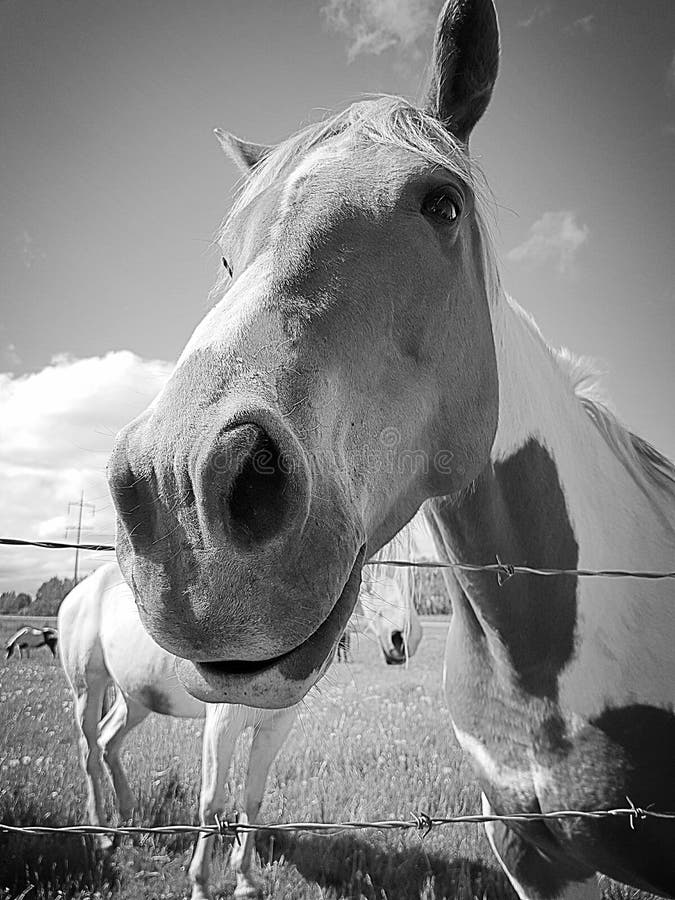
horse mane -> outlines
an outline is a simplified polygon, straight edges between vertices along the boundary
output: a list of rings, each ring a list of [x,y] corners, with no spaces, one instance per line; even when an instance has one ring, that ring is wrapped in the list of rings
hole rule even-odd
[[[250,171],[241,182],[231,209],[216,236],[217,243],[222,245],[232,221],[263,192],[316,147],[334,138],[343,137],[354,147],[376,144],[410,152],[422,157],[430,166],[443,168],[456,176],[471,189],[474,196],[474,212],[481,240],[487,291],[491,303],[498,295],[498,278],[487,212],[493,208],[492,197],[481,169],[467,151],[466,146],[451,134],[439,120],[399,97],[384,94],[357,101],[346,108],[301,129],[271,149]],[[214,298],[229,281],[228,273],[221,271],[212,293]]]
[[[576,357],[567,350],[554,351],[556,358],[569,377],[575,396],[613,453],[645,493],[651,495],[655,490],[671,499],[675,499],[675,464],[645,440],[632,432],[620,421],[609,405],[601,383],[602,374],[594,361],[587,357]]]
[[[401,561],[418,559],[419,555],[417,551],[417,542],[415,534],[421,520],[418,514],[399,531],[394,537],[375,554],[370,558],[374,561],[385,564],[364,566],[363,575],[363,585],[366,591],[378,595],[378,583],[385,580],[394,581],[399,588],[408,608],[415,610],[420,588],[417,568],[410,566],[400,566],[386,565],[387,562],[395,560]]]

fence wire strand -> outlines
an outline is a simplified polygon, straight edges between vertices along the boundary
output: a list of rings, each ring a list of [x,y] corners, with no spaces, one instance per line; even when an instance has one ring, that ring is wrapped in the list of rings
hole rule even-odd
[[[675,579],[675,571],[661,572],[613,569],[593,570],[589,569],[542,568],[504,563],[498,557],[495,563],[481,564],[462,563],[445,560],[368,560],[364,565],[375,566],[387,566],[417,568],[444,568],[465,571],[495,573],[500,585],[513,576],[523,574],[542,576],[563,576],[642,579],[651,580]],[[99,552],[115,551],[115,546],[106,544],[84,544],[50,541],[36,541],[21,539],[0,537],[0,545],[19,546],[31,546],[47,549],[75,549]]]
[[[137,835],[182,835],[231,836],[238,839],[241,834],[248,832],[307,832],[329,836],[346,832],[370,829],[384,831],[400,830],[407,831],[415,830],[425,836],[435,828],[452,825],[478,825],[491,822],[514,823],[571,819],[625,819],[632,830],[638,828],[640,822],[650,819],[665,820],[675,820],[675,812],[662,812],[636,807],[627,797],[628,807],[594,811],[568,810],[534,813],[460,815],[444,817],[432,817],[424,813],[412,813],[410,819],[388,819],[376,821],[349,821],[338,823],[314,822],[298,822],[267,824],[247,823],[222,819],[217,816],[213,825],[121,826],[117,827],[88,825],[62,826],[50,826],[38,825],[22,826],[0,823],[0,833],[40,836],[57,834],[130,836]]]

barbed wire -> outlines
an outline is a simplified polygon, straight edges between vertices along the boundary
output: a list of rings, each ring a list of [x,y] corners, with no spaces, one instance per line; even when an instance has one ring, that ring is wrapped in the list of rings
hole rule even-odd
[[[95,551],[116,551],[115,545],[99,544],[84,544],[50,541],[37,541],[13,538],[0,538],[0,544],[14,546],[32,546],[47,549],[75,549]]]
[[[490,564],[475,564],[444,561],[369,560],[365,565],[373,565],[424,568],[446,568],[476,572],[493,572],[501,579],[500,583],[515,575],[524,574],[543,576],[564,576],[616,578],[661,579],[675,579],[675,571],[659,572],[635,570],[608,569],[596,570],[587,569],[543,568],[504,563],[497,558],[497,562]]]
[[[188,825],[181,824],[158,826],[108,826],[86,825],[62,826],[29,825],[23,826],[0,823],[0,833],[40,836],[58,834],[127,836],[140,834],[175,835],[187,834],[194,835],[232,836],[238,840],[240,834],[248,832],[290,832],[295,831],[331,835],[351,831],[371,829],[384,831],[397,830],[415,830],[426,836],[434,828],[452,825],[484,824],[489,822],[516,823],[570,819],[626,819],[631,829],[635,830],[639,823],[648,819],[675,820],[675,812],[659,812],[652,809],[636,807],[627,797],[628,807],[600,810],[563,810],[534,813],[456,815],[445,817],[432,817],[425,813],[411,813],[410,819],[389,819],[374,821],[350,821],[334,823],[318,822],[301,822],[262,824],[223,819],[216,815],[214,824]]]
[[[384,560],[370,559],[364,565],[373,566],[387,566],[417,568],[443,568],[474,572],[490,572],[495,574],[500,585],[513,576],[523,574],[542,576],[565,576],[615,578],[631,578],[652,580],[675,579],[675,571],[660,572],[635,570],[611,569],[594,570],[590,569],[544,568],[504,563],[497,557],[495,563],[481,564],[462,563],[445,560]],[[76,549],[92,551],[115,551],[115,545],[99,544],[84,544],[50,541],[36,541],[21,539],[0,537],[0,545],[31,546],[47,549]]]

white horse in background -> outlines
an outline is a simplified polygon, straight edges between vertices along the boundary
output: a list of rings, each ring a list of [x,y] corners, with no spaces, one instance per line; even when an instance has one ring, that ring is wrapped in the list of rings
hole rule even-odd
[[[20,659],[23,659],[24,650],[28,659],[30,657],[30,650],[46,646],[51,650],[53,656],[55,657],[58,640],[58,632],[56,629],[49,627],[38,628],[33,626],[24,626],[17,631],[8,641],[5,646],[6,652],[6,659],[10,658],[18,646]]]
[[[187,693],[175,674],[175,657],[156,644],[143,629],[132,594],[115,562],[100,567],[70,592],[59,609],[60,653],[62,664],[74,695],[76,720],[80,733],[80,752],[87,785],[87,810],[90,824],[105,825],[102,788],[103,762],[107,765],[122,822],[132,818],[135,799],[121,764],[120,751],[125,736],[152,712],[184,718],[205,719],[203,738],[202,781],[200,799],[200,823],[213,825],[216,815],[222,814],[227,803],[226,780],[238,737],[248,728],[253,729],[241,823],[257,820],[270,768],[298,715],[299,704],[283,709],[256,709],[241,705],[203,703]],[[401,662],[415,653],[423,633],[413,604],[413,583],[408,570],[374,566],[364,585],[362,608],[358,609],[358,624],[375,636],[387,662]],[[237,875],[235,898],[258,897],[262,886],[250,871],[256,833],[247,830],[233,847],[229,863]],[[188,873],[192,888],[192,900],[208,899],[212,836],[199,836]],[[104,697],[109,684],[117,688],[114,703],[102,718]],[[114,843],[104,836],[99,845],[108,850]]]
[[[416,519],[406,527],[402,538],[396,538],[383,547],[371,565],[364,567],[361,589],[352,619],[354,630],[375,638],[388,665],[402,665],[415,654],[423,635],[421,622],[415,608],[414,599],[418,588],[415,568],[394,566],[386,563],[403,557],[410,559],[417,555],[414,535],[417,524]],[[349,634],[349,627],[344,634]]]

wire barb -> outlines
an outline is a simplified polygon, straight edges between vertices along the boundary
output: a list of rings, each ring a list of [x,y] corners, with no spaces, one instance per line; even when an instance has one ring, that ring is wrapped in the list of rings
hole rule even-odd
[[[425,813],[416,813],[412,812],[411,816],[418,831],[422,832],[422,838],[425,838],[431,831],[434,825],[433,820]]]
[[[515,569],[513,565],[505,564],[501,561],[499,555],[496,555],[497,571],[497,578],[498,586],[500,587],[515,574]]]
[[[241,840],[239,832],[240,828],[239,821],[239,816],[238,812],[235,812],[234,820],[232,823],[227,819],[221,819],[218,813],[214,813],[214,818],[217,828],[217,834],[221,837],[229,836],[232,835],[238,846],[241,846]]]
[[[636,831],[638,823],[647,819],[648,810],[636,806],[627,795],[626,800],[630,808],[628,812],[629,820],[629,826],[631,830]]]

